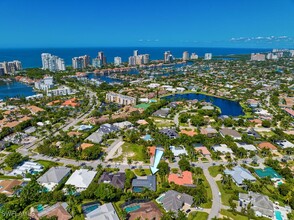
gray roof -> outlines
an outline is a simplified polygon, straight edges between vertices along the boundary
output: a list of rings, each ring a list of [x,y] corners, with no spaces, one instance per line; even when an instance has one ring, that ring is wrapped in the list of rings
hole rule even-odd
[[[101,135],[107,134],[118,131],[119,129],[117,126],[109,124],[105,124],[101,125],[97,132],[103,134]]]
[[[235,166],[232,170],[228,170],[228,169],[224,171],[224,173],[231,176],[238,185],[240,185],[242,184],[244,180],[255,181],[256,179],[249,171],[240,166]]]
[[[178,138],[179,136],[177,132],[175,131],[177,130],[171,129],[161,129],[159,132],[163,134],[168,136],[170,138]]]
[[[98,207],[98,208],[87,214],[86,215],[87,220],[119,220],[119,218],[112,204],[111,203],[107,203],[105,204]]]
[[[137,178],[132,180],[132,186],[135,187],[142,187],[150,189],[148,190],[156,191],[156,176],[150,175],[149,176]]]
[[[159,109],[161,110],[158,110],[152,114],[155,116],[164,117],[167,117],[168,113],[169,115],[170,110],[168,109]]]
[[[252,192],[251,191],[247,194],[241,193],[239,193],[239,200],[243,202],[245,201],[247,204],[251,203],[252,205],[251,209],[252,208],[255,211],[267,216],[272,217],[274,216],[274,206],[272,201],[268,199],[270,198],[269,197],[261,194]]]
[[[103,134],[96,132],[93,133],[85,139],[88,140],[94,143],[98,144],[102,142],[103,138]]]
[[[71,169],[66,167],[52,167],[44,174],[38,179],[38,182],[42,184],[47,183],[54,183],[59,184],[62,180],[65,177],[70,174]]]
[[[235,130],[226,128],[224,128],[220,130],[220,133],[224,136],[226,135],[231,136],[235,138],[241,138],[241,134]]]
[[[117,173],[113,174],[113,173],[104,172],[99,179],[98,183],[105,182],[106,182],[117,188],[124,189],[124,185],[126,178],[126,177],[125,173]]]
[[[187,194],[183,193],[183,194],[173,190],[168,190],[170,191],[167,191],[161,201],[163,206],[166,211],[172,211],[176,212],[182,208],[185,203],[191,206],[193,203],[193,197]]]

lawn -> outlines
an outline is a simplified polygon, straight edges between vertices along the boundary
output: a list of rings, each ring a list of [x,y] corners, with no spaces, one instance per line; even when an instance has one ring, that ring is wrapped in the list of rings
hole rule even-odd
[[[239,214],[235,214],[227,210],[221,210],[221,211],[220,213],[225,216],[226,216],[235,220],[247,220],[250,219],[246,216],[241,215]]]
[[[18,145],[14,145],[16,144],[12,145],[6,148],[5,151],[11,152],[15,152],[20,146]]]
[[[208,218],[208,213],[204,212],[191,212],[188,217],[188,220],[207,220]]]
[[[145,110],[150,106],[150,104],[144,103],[140,104],[139,104],[134,107],[137,108],[141,108]]]
[[[170,127],[175,125],[173,121],[171,120],[158,117],[150,117],[150,119],[152,119],[157,127]]]
[[[63,164],[55,162],[44,160],[36,160],[38,161],[34,161],[40,164],[46,169],[50,169],[52,167],[61,165]]]
[[[209,172],[212,177],[216,177],[219,173],[220,175],[219,167],[220,166],[212,166],[208,168]]]
[[[151,173],[150,169],[135,169],[134,172],[137,176],[144,176],[151,175]]]
[[[145,155],[143,154],[146,154],[146,150],[143,146],[136,144],[128,143],[124,143],[122,146],[122,155],[118,157],[113,159],[113,161],[123,161],[124,158],[129,158],[133,161],[144,161]]]
[[[225,190],[223,187],[223,183],[222,185],[221,181],[217,181],[216,183],[217,183],[219,190],[221,194],[221,200],[223,205],[230,206],[229,201],[230,197],[234,195],[234,191],[242,192],[246,192],[245,191],[238,187],[233,183],[232,184],[232,189],[230,190]]]

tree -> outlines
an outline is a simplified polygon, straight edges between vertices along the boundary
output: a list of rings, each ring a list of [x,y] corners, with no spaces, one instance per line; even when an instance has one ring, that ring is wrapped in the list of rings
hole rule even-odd
[[[157,167],[159,169],[158,173],[162,178],[167,175],[169,174],[169,167],[168,163],[164,161],[160,161]]]
[[[106,202],[111,202],[115,200],[115,199],[120,197],[121,193],[120,190],[116,189],[116,188],[109,184],[101,183],[99,185],[94,193],[94,194],[96,197],[96,198]]]
[[[24,158],[23,158],[21,154],[17,152],[16,152],[9,154],[4,161],[7,165],[8,166],[12,168],[16,166],[22,162]]]
[[[178,163],[181,170],[184,171],[192,169],[191,168],[189,161],[185,158],[187,157],[182,157]]]
[[[262,126],[268,128],[271,126],[271,122],[267,120],[263,120],[265,121],[262,121]]]

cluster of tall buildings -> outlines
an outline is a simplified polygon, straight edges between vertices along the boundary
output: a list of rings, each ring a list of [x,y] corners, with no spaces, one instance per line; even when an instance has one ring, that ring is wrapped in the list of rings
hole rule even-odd
[[[211,60],[212,58],[212,53],[205,53],[204,58],[204,60]]]
[[[90,56],[86,55],[82,56],[72,58],[72,65],[73,69],[82,69],[88,67],[90,64]]]
[[[117,56],[118,57],[114,57],[114,65],[116,66],[120,66],[122,62],[122,58]]]
[[[52,88],[54,87],[53,77],[51,76],[45,76],[44,78],[40,80],[35,82],[34,87],[39,90],[47,91]]]
[[[134,56],[130,56],[128,61],[130,67],[131,66],[139,65],[148,64],[150,61],[150,55],[148,54],[143,54],[139,55],[138,52],[138,50],[134,50],[133,55]]]
[[[49,53],[43,53],[41,54],[42,64],[42,69],[47,70],[49,70],[53,72],[59,71],[63,71],[67,68],[65,68],[65,63],[63,59],[58,57],[59,56],[52,55]]]
[[[165,63],[169,63],[173,61],[174,60],[174,56],[172,55],[170,51],[165,51],[164,54],[164,61]]]
[[[17,71],[23,70],[22,69],[22,65],[20,61],[16,60],[14,61],[4,62],[0,63],[0,76],[6,74],[13,74]]]
[[[98,56],[92,60],[92,66],[96,68],[99,68],[105,66],[107,64],[107,60],[105,54],[104,56],[104,52],[100,51],[99,53],[98,51]]]

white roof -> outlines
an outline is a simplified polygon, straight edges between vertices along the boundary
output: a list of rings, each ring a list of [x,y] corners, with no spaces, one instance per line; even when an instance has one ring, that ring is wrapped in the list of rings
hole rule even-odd
[[[221,144],[219,145],[213,146],[214,151],[216,151],[224,153],[233,153],[232,149],[228,148],[229,147],[225,144]]]
[[[251,144],[247,144],[243,143],[239,144],[241,143],[236,143],[239,148],[241,148],[241,147],[245,149],[245,150],[252,151],[256,151],[257,150],[255,146]]]
[[[86,169],[79,169],[81,170],[76,170],[70,177],[65,184],[66,185],[72,185],[76,187],[77,188],[87,188],[90,184],[94,178],[97,172],[95,171],[90,171]]]
[[[185,148],[180,147],[170,146],[170,150],[173,152],[174,156],[184,155],[188,155],[188,154]]]

